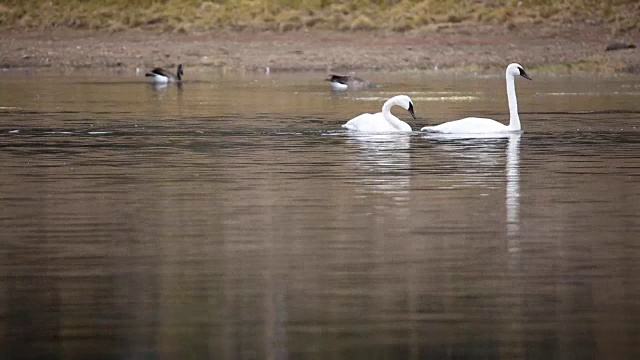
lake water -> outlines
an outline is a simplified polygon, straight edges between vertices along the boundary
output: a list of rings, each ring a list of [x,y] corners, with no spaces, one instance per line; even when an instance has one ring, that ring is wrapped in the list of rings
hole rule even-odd
[[[418,121],[397,107],[394,112],[415,128],[472,115],[509,121],[502,73],[489,77],[410,73],[365,75],[385,86],[368,91],[332,94],[322,74],[226,75],[188,72],[187,83],[158,88],[129,73],[0,72],[0,257],[0,348],[9,358],[128,359],[640,359],[640,78],[554,77],[528,72],[534,81],[516,79],[524,134],[494,139],[431,138],[419,133],[395,136],[356,136],[342,131],[339,125],[362,112],[378,112],[385,98],[404,92],[413,98]]]

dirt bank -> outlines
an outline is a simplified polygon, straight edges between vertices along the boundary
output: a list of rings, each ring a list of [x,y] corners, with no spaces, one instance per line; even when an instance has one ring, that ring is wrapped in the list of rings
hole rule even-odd
[[[640,49],[629,49],[605,52],[606,46],[618,40],[640,45],[638,35],[627,35],[622,39],[612,37],[605,27],[584,25],[567,28],[531,26],[512,28],[501,26],[475,26],[446,24],[404,33],[382,32],[333,32],[320,30],[285,32],[214,32],[203,34],[183,34],[134,31],[114,32],[63,29],[48,31],[0,31],[0,68],[40,68],[47,67],[56,69],[91,68],[147,68],[155,66],[171,67],[183,62],[187,67],[213,67],[231,71],[263,71],[267,66],[272,71],[392,71],[450,69],[481,71],[504,67],[507,63],[516,61],[540,71],[575,72],[640,73]]]

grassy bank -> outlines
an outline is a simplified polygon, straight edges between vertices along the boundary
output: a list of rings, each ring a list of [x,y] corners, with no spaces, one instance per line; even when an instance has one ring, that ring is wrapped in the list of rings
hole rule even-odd
[[[344,31],[384,30],[402,32],[418,28],[442,24],[463,23],[501,24],[508,27],[524,23],[558,25],[570,22],[601,24],[608,26],[614,34],[639,32],[640,28],[640,3],[636,0],[405,0],[344,0],[340,1],[318,0],[216,0],[210,1],[178,0],[0,0],[0,27],[25,29],[72,28],[117,31],[132,29],[192,33],[208,31],[217,29],[289,31],[307,29],[328,29]]]

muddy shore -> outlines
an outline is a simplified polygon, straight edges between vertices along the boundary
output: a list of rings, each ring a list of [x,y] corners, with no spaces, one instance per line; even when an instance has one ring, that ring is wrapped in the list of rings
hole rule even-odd
[[[287,32],[216,32],[201,34],[156,33],[145,31],[127,31],[111,33],[102,31],[59,29],[54,30],[0,31],[0,68],[8,69],[29,68],[73,69],[148,68],[156,66],[171,67],[183,62],[188,67],[218,68],[228,71],[247,72],[264,71],[267,67],[272,71],[312,71],[329,72],[441,70],[447,69],[482,72],[504,67],[509,62],[520,62],[528,68],[551,72],[640,73],[640,48],[606,51],[607,45],[619,41],[640,45],[638,34],[614,38],[606,28],[588,25],[566,28],[529,26],[514,28],[499,26],[455,26],[451,25],[423,29],[405,33],[379,32],[333,32],[320,30]]]

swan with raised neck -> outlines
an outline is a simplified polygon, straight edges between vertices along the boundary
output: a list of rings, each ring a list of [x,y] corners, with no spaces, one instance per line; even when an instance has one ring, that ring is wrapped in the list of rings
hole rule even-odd
[[[495,133],[516,132],[521,131],[521,126],[518,109],[515,87],[515,77],[518,76],[531,80],[522,66],[516,63],[508,65],[505,73],[508,102],[510,117],[509,125],[505,125],[495,120],[486,118],[470,117],[458,120],[448,122],[434,126],[425,126],[420,130],[433,133],[456,134],[480,134]]]

